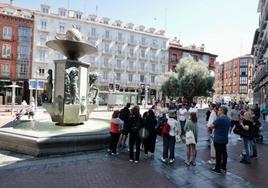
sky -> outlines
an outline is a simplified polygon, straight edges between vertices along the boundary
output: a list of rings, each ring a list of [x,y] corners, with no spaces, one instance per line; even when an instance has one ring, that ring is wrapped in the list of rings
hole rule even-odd
[[[33,9],[40,9],[40,4],[43,3],[49,4],[54,11],[57,11],[60,6],[74,10],[79,10],[85,13],[85,15],[97,13],[98,17],[108,17],[114,20],[120,20],[126,23],[131,22],[137,25],[143,25],[146,27],[153,27],[166,30],[166,36],[170,38],[177,37],[183,46],[194,44],[198,46],[205,43],[205,51],[211,53],[218,55],[217,61],[222,62],[227,61],[242,55],[250,53],[255,30],[258,26],[259,13],[257,11],[258,0],[14,0],[14,4],[20,6]],[[0,0],[6,4],[10,0]]]

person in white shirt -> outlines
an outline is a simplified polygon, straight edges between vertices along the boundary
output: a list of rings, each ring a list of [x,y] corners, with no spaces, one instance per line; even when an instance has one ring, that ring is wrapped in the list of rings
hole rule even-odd
[[[198,114],[198,110],[196,106],[196,104],[197,103],[193,102],[191,107],[190,108],[188,112],[190,115],[190,113],[194,113]]]
[[[175,136],[179,134],[178,121],[174,118],[176,118],[176,111],[174,110],[170,110],[168,113],[167,122],[170,127],[170,130],[168,135],[163,137],[163,155],[161,159],[162,162],[166,162],[173,163],[175,160]],[[169,153],[169,158],[168,155],[168,151]]]
[[[185,134],[184,128],[186,120],[187,112],[188,112],[186,108],[185,109],[185,104],[182,104],[181,108],[178,110],[178,117],[177,119],[179,120],[181,128],[181,135],[182,137],[186,135]]]
[[[217,104],[211,104],[212,108],[211,115],[210,113],[209,119],[207,125],[207,126],[210,130],[210,160],[207,162],[210,164],[216,164],[216,154],[213,139],[214,141],[214,129],[212,129],[213,123],[217,118],[217,113],[218,109],[216,105]]]

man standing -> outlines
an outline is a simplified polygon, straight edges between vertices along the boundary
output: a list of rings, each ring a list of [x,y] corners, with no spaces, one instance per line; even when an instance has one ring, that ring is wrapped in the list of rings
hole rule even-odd
[[[130,111],[129,109],[131,105],[130,102],[129,104],[128,102],[124,108],[120,110],[120,114],[119,117],[124,123],[123,129],[121,133],[120,138],[118,142],[119,146],[124,147],[122,148],[126,147],[126,141],[128,136],[127,127],[127,122],[130,117]]]
[[[216,152],[216,163],[215,167],[211,169],[214,172],[220,174],[222,169],[224,173],[225,171],[226,173],[227,157],[227,151],[226,146],[228,143],[228,134],[231,123],[230,119],[227,116],[227,108],[223,106],[221,106],[218,111],[218,115],[219,117],[214,121],[212,126],[214,129],[214,145]]]

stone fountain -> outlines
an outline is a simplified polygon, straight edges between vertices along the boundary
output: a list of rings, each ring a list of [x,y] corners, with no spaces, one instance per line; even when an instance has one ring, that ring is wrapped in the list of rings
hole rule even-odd
[[[48,85],[49,102],[42,105],[47,110],[51,117],[52,121],[43,122],[31,121],[21,122],[12,127],[4,128],[0,128],[0,149],[5,149],[37,156],[89,150],[94,150],[104,148],[109,140],[109,121],[89,118],[92,111],[97,107],[98,89],[95,84],[98,74],[90,72],[90,64],[79,60],[82,56],[92,54],[97,52],[96,48],[82,41],[82,37],[79,31],[75,29],[71,29],[66,32],[65,37],[59,37],[46,43],[47,46],[63,54],[68,59],[60,60],[54,60],[55,66],[55,73],[54,86],[52,80],[52,70],[49,70]]]

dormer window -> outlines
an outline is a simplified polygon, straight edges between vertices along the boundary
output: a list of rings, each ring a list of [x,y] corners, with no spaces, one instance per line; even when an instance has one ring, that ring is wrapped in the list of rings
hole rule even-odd
[[[48,8],[46,7],[42,7],[42,13],[44,13],[48,14]]]
[[[62,17],[66,17],[66,10],[59,10],[59,15]]]
[[[94,18],[90,18],[90,21],[95,22],[97,20]]]
[[[104,20],[104,24],[108,24],[108,21],[106,20]]]
[[[76,19],[81,20],[82,16],[81,14],[76,14]]]

